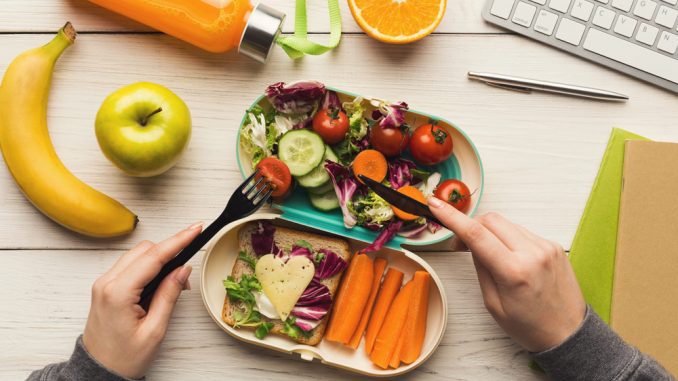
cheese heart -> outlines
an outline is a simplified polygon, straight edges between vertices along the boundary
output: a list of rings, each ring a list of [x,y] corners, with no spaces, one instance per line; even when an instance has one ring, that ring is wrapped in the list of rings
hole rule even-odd
[[[256,264],[255,271],[256,276],[262,286],[262,290],[272,303],[281,319],[285,321],[308,285],[312,281],[315,271],[314,265],[311,260],[304,256],[293,256],[286,263],[272,254],[267,254],[259,259]]]

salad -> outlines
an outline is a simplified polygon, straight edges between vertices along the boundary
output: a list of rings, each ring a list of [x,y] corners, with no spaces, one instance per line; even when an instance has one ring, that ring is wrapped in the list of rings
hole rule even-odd
[[[435,233],[441,226],[425,218],[407,213],[392,206],[362,183],[357,176],[364,175],[424,203],[429,195],[436,195],[463,212],[468,212],[473,194],[465,184],[457,179],[442,179],[434,166],[450,158],[454,149],[451,134],[435,120],[428,120],[419,125],[410,125],[406,120],[408,105],[404,102],[394,102],[358,97],[342,102],[336,92],[315,81],[306,81],[287,85],[281,82],[270,85],[265,92],[269,107],[254,106],[247,111],[240,137],[240,145],[252,161],[254,167],[274,185],[273,196],[280,200],[291,192],[295,183],[307,192],[310,203],[322,213],[341,209],[344,226],[349,229],[358,226],[379,232],[374,242],[364,251],[377,251],[397,234],[407,238],[415,237],[426,230]]]

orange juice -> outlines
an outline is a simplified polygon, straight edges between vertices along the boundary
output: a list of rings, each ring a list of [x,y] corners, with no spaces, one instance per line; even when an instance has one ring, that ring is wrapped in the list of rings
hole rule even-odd
[[[230,50],[238,46],[249,17],[253,9],[249,0],[89,0],[94,3],[187,42],[208,51],[218,53]]]

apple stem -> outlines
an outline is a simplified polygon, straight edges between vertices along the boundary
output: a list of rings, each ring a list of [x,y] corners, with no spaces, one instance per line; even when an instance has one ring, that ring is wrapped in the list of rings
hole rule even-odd
[[[150,118],[154,115],[162,111],[162,107],[160,107],[158,108],[149,114],[143,119],[142,118],[141,124],[142,126],[146,126],[147,123]]]

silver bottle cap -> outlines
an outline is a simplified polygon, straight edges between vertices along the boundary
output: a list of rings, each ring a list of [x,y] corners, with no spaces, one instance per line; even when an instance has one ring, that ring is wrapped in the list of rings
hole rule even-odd
[[[282,25],[285,18],[285,14],[269,6],[259,3],[252,11],[242,35],[239,47],[239,53],[246,55],[262,63],[266,62],[269,54],[275,44],[277,38],[281,31]]]

